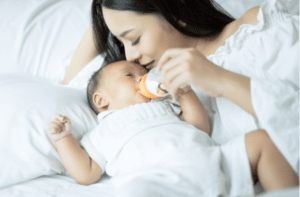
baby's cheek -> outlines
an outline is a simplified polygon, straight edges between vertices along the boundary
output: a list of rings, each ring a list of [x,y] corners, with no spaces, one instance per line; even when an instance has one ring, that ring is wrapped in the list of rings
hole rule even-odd
[[[141,98],[143,101],[144,102],[151,102],[151,99],[146,97],[141,94],[140,93]]]

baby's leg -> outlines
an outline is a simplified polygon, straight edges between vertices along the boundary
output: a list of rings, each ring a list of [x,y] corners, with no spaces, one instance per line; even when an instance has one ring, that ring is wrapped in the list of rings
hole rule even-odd
[[[246,134],[245,140],[247,152],[250,163],[252,175],[255,182],[258,178],[263,187],[267,191],[277,190],[291,187],[298,186],[298,178],[296,174],[283,156],[272,141],[269,136],[265,130],[257,130]]]

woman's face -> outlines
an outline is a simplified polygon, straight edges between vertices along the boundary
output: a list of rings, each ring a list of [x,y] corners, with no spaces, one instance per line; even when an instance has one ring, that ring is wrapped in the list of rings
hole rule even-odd
[[[137,61],[149,70],[157,65],[158,61],[163,54],[167,49],[174,48],[181,48],[192,47],[193,45],[192,39],[182,34],[178,31],[164,19],[158,15],[152,14],[139,14],[135,12],[114,10],[103,7],[103,15],[106,23],[110,31],[115,36],[123,43],[125,48],[126,58],[129,61]]]

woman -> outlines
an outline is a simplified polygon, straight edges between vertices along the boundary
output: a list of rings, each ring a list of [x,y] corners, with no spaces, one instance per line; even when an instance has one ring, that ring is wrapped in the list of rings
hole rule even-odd
[[[235,20],[214,3],[208,0],[173,0],[171,7],[166,1],[160,0],[145,1],[141,0],[94,0],[92,7],[93,24],[89,28],[75,53],[69,70],[64,80],[66,84],[90,61],[98,54],[105,53],[107,62],[125,58],[130,61],[135,61],[149,69],[155,67],[163,72],[163,82],[176,100],[177,89],[187,84],[193,85],[207,110],[211,115],[213,123],[212,139],[221,145],[236,137],[257,129],[265,129],[281,152],[295,171],[298,172],[299,159],[298,92],[299,87],[298,50],[299,44],[298,1],[271,0],[264,2],[261,6],[250,9],[240,18]]]

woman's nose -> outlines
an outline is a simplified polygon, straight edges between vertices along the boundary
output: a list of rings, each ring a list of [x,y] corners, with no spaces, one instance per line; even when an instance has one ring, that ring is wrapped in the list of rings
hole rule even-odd
[[[134,62],[132,61],[134,61],[138,62],[141,57],[141,53],[138,51],[131,49],[126,49],[125,47],[125,50],[126,60]]]

